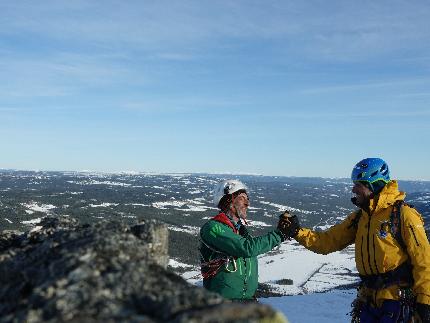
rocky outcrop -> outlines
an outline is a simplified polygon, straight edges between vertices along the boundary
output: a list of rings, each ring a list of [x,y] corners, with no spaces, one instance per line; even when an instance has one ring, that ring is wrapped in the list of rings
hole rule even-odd
[[[167,226],[153,221],[148,221],[131,226],[118,222],[102,222],[93,226],[83,225],[70,218],[44,218],[38,227],[29,232],[3,231],[0,235],[0,322],[124,322],[285,322],[283,316],[267,306],[256,304],[249,305],[233,303],[224,300],[218,295],[189,284],[180,277],[166,269],[168,260],[167,245]]]

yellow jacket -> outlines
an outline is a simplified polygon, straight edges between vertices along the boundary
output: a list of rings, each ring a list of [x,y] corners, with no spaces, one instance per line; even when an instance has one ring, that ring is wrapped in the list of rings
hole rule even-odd
[[[357,269],[360,275],[372,275],[391,271],[407,260],[409,255],[414,282],[412,289],[417,297],[417,302],[430,305],[430,246],[424,228],[424,223],[420,215],[415,209],[403,204],[401,208],[401,234],[406,247],[406,251],[401,247],[389,230],[390,217],[394,202],[405,198],[405,193],[398,190],[398,185],[396,181],[390,181],[376,197],[370,201],[370,215],[363,210],[357,226],[351,225],[358,212],[353,212],[342,222],[323,232],[316,232],[305,228],[301,228],[295,239],[302,245],[315,253],[326,254],[343,249],[349,245],[355,242],[355,257]],[[380,307],[384,299],[399,299],[399,288],[396,284],[384,289],[376,290],[364,288],[360,292],[370,298]]]

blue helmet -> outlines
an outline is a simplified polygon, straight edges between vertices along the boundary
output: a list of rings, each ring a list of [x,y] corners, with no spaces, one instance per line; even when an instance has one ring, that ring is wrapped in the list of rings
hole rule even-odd
[[[387,163],[383,160],[379,158],[366,158],[357,163],[354,167],[352,171],[351,178],[353,182],[358,181],[365,182],[369,183],[373,190],[373,183],[380,181],[383,181],[384,185],[390,181],[390,176],[389,169]]]

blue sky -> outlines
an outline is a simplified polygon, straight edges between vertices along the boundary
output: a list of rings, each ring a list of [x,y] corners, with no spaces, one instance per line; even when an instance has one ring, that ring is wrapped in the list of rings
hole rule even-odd
[[[430,18],[430,3],[426,1],[111,1],[47,1],[1,1],[0,9],[0,168],[57,170],[134,171],[161,172],[222,172],[298,176],[348,177],[355,162],[365,157],[382,156],[389,164],[394,178],[430,180]]]

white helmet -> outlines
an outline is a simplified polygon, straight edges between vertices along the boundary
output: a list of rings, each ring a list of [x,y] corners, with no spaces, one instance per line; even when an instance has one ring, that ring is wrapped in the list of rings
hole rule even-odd
[[[230,179],[229,180],[225,180],[217,184],[214,189],[213,194],[214,192],[214,197],[213,202],[216,207],[218,207],[218,205],[224,195],[227,195],[232,194],[240,190],[244,190],[248,193],[248,189],[245,184],[244,184],[238,180],[234,180]]]

